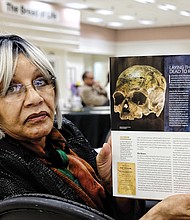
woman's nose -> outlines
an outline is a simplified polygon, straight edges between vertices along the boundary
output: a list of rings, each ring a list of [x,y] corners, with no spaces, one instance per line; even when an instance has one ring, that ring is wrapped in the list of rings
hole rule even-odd
[[[37,105],[43,101],[43,97],[41,96],[40,95],[33,86],[32,84],[28,84],[27,86],[26,84],[25,91],[25,99],[24,101],[25,105]]]

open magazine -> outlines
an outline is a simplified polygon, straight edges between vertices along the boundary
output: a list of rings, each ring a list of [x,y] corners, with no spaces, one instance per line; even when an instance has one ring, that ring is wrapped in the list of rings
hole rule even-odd
[[[114,196],[149,199],[162,199],[172,194],[183,193],[190,193],[190,95],[190,55],[167,55],[163,56],[144,56],[122,57],[114,57],[110,58],[110,83],[111,105],[111,125],[113,156],[112,160],[113,170],[113,192]]]

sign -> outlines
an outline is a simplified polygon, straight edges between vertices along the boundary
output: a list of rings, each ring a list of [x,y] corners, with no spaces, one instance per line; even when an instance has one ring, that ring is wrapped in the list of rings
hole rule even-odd
[[[78,10],[63,8],[61,8],[55,5],[34,1],[26,1],[6,0],[2,0],[0,3],[2,12],[8,14],[17,16],[22,17],[25,19],[35,19],[36,21],[45,22],[55,22],[62,25],[77,28],[79,28],[80,20],[80,13]]]

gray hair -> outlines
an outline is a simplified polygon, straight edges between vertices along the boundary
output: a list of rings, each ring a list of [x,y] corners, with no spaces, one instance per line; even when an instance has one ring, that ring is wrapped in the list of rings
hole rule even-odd
[[[33,64],[40,70],[43,76],[48,77],[55,76],[55,73],[53,68],[44,53],[37,47],[28,41],[19,36],[15,35],[1,35],[0,38],[0,75],[1,95],[6,94],[6,92],[10,84],[14,74],[16,67],[18,59],[19,54],[21,53]],[[56,116],[59,130],[61,128],[62,122],[62,117],[58,104],[58,86],[56,82],[55,92],[56,90]],[[0,139],[5,136],[5,135],[1,129],[0,130]]]

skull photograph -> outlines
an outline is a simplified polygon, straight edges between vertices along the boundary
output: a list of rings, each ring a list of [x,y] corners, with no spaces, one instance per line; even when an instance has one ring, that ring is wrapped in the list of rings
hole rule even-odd
[[[164,107],[166,87],[166,81],[162,73],[155,68],[151,66],[145,65],[133,65],[122,72],[119,76],[116,83],[116,88],[113,94],[114,108],[114,112],[119,114],[120,120],[129,120],[140,119],[144,116],[148,116],[150,113],[154,113],[158,117],[159,117]]]

